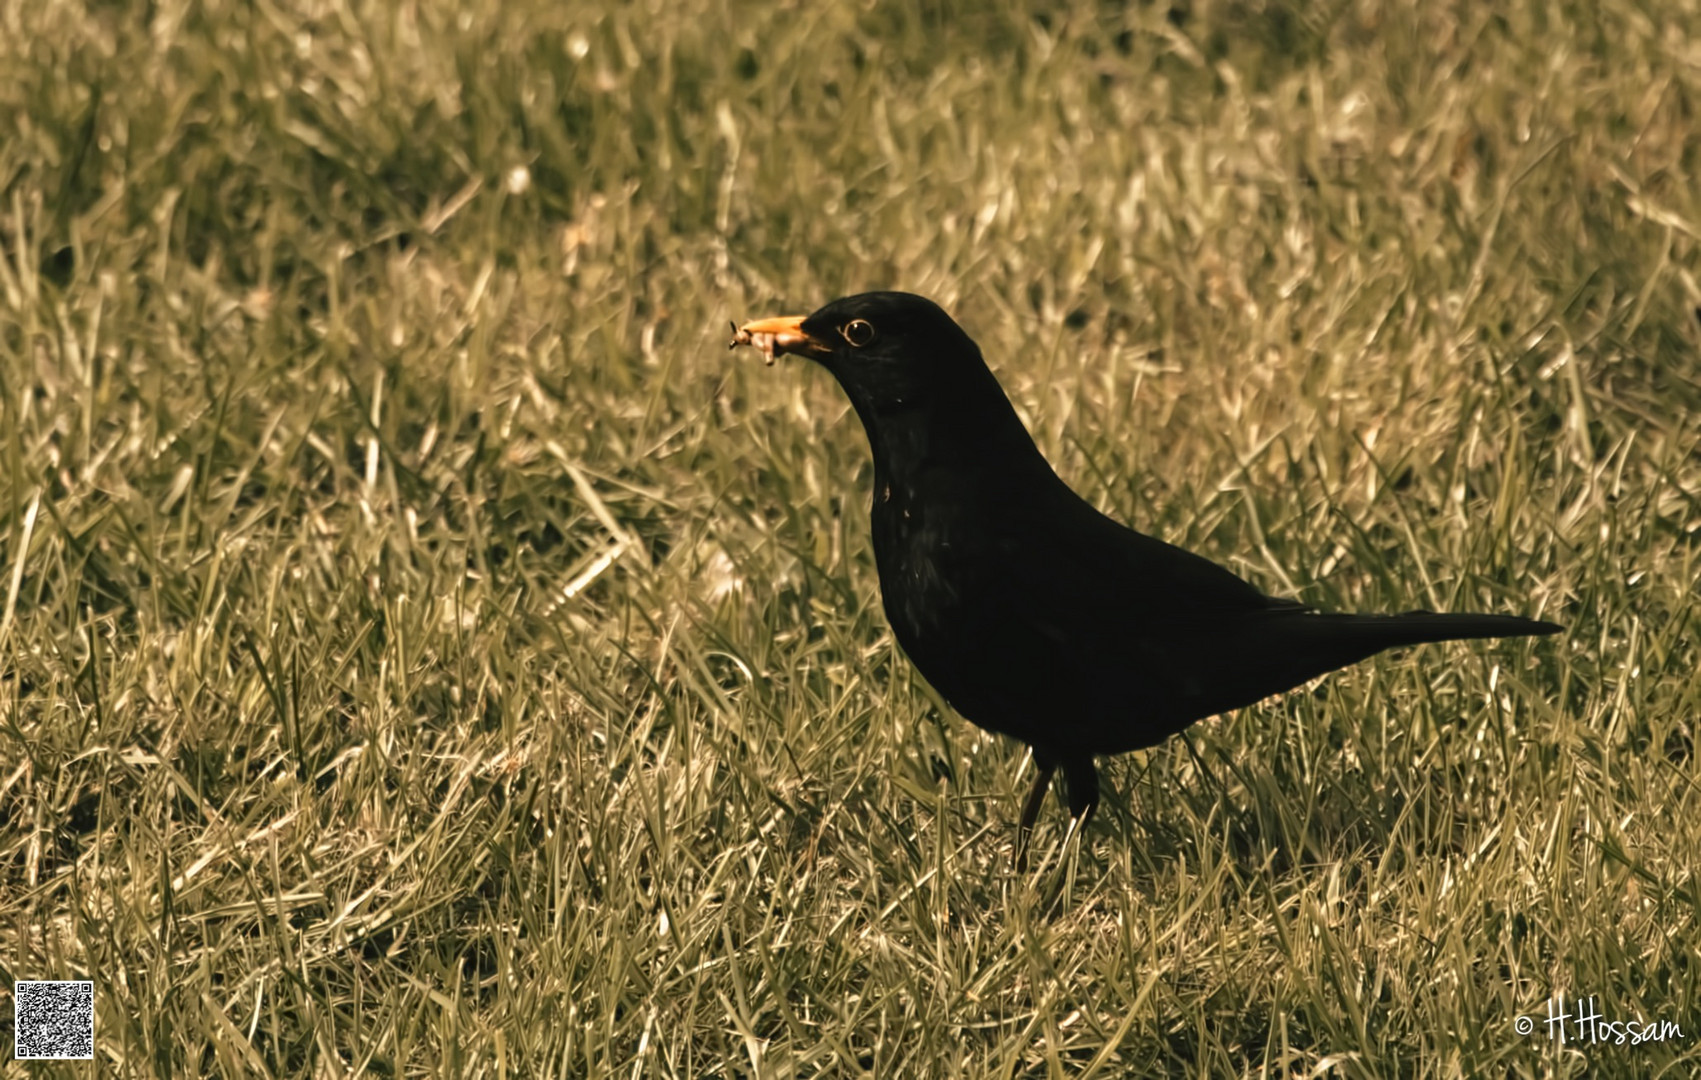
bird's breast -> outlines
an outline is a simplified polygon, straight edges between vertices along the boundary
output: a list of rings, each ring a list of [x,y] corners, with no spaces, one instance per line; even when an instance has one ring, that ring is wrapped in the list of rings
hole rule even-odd
[[[934,653],[939,643],[964,616],[961,603],[970,584],[964,578],[971,570],[962,557],[970,552],[958,530],[952,528],[952,515],[938,512],[937,503],[883,487],[876,492],[872,516],[874,549],[885,611],[899,641],[912,655]]]

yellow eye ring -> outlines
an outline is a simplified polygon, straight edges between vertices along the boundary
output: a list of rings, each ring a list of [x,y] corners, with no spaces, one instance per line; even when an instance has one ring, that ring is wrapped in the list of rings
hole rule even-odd
[[[875,336],[875,329],[868,321],[861,319],[854,319],[839,328],[839,332],[846,341],[854,347],[860,348],[872,342]]]

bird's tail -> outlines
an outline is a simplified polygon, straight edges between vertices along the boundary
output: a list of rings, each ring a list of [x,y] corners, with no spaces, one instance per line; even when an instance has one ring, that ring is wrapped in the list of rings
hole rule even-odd
[[[1210,631],[1211,649],[1191,648],[1178,651],[1178,657],[1207,657],[1207,662],[1181,674],[1204,688],[1188,705],[1193,715],[1207,715],[1248,704],[1391,648],[1458,639],[1475,639],[1554,634],[1563,628],[1552,623],[1505,615],[1447,614],[1419,611],[1388,615],[1327,614],[1289,608],[1272,610],[1262,618],[1242,618]]]
[[[1308,613],[1283,620],[1289,644],[1311,660],[1312,675],[1353,663],[1387,649],[1447,640],[1495,638],[1555,634],[1564,628],[1552,623],[1505,615],[1438,613],[1420,610],[1397,614],[1384,615]]]
[[[1564,628],[1554,623],[1506,615],[1438,613],[1419,610],[1392,615],[1316,615],[1311,617],[1327,622],[1341,620],[1341,629],[1350,629],[1351,635],[1382,649],[1423,643],[1462,639],[1476,639],[1557,634]]]

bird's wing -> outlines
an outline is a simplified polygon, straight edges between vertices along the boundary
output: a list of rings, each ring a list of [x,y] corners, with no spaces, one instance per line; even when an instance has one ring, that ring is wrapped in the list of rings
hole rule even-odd
[[[1050,529],[1017,528],[1001,537],[998,571],[1003,581],[963,590],[977,611],[971,621],[1003,630],[986,638],[1011,653],[1003,661],[1015,663],[1024,652],[1029,662],[1058,676],[1101,686],[1109,671],[1138,671],[1139,682],[1159,697],[1190,695],[1189,687],[1203,677],[1196,667],[1212,668],[1195,654],[1208,653],[1227,628],[1277,615],[1307,613],[1308,606],[1293,600],[1269,596],[1237,575],[1203,557],[1121,525],[1081,503],[1091,514],[1070,513]]]
[[[1211,561],[1122,526],[1058,485],[1067,498],[1040,496],[1026,507],[998,506],[960,489],[932,500],[916,500],[914,518],[877,502],[874,525],[884,604],[900,640],[919,668],[953,705],[977,723],[1039,745],[1111,745],[1095,731],[1135,710],[1153,741],[1176,729],[1174,717],[1204,715],[1192,705],[1208,676],[1209,656],[1222,627],[1267,612],[1302,612],[1305,606],[1273,598]],[[948,512],[943,521],[919,512],[928,506]]]
[[[1032,521],[1010,534],[1006,565],[1024,580],[1014,592],[1033,598],[1038,610],[1060,610],[1102,615],[1117,625],[1147,630],[1168,624],[1194,622],[1200,618],[1270,610],[1302,610],[1307,606],[1293,600],[1271,597],[1227,569],[1199,555],[1127,528],[1081,501],[1048,529],[1045,521]]]

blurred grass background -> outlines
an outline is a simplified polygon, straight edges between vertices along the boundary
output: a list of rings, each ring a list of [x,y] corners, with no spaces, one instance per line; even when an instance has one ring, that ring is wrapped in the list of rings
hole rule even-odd
[[[0,0],[0,979],[93,978],[99,1072],[127,1076],[1680,1076],[1701,1063],[1697,584],[1701,503],[1701,8],[1695,0],[1531,0],[1513,5],[1235,2],[847,5],[399,0]],[[1058,849],[1066,815],[1049,802],[1034,875],[1009,872],[1023,754],[945,712],[895,649],[880,613],[866,531],[867,447],[824,373],[725,352],[728,319],[796,311],[865,287],[935,296],[973,333],[1062,476],[1123,521],[1226,562],[1265,588],[1338,609],[1455,608],[1557,618],[1564,638],[1393,654],[1110,765],[1106,805],[1078,854]],[[1546,1037],[1547,1000],[1592,994],[1608,1018],[1678,1021],[1681,1041],[1563,1048]]]

